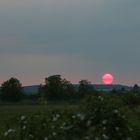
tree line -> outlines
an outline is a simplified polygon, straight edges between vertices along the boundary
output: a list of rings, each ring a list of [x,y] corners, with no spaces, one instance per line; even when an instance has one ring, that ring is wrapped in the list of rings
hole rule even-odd
[[[27,98],[34,99],[44,98],[48,100],[71,100],[76,99],[78,100],[85,97],[86,96],[94,93],[98,93],[100,91],[96,91],[90,81],[86,80],[83,80],[79,81],[79,85],[76,86],[74,85],[69,81],[61,77],[61,75],[51,75],[53,76],[46,77],[45,80],[45,84],[40,86],[36,95],[28,95],[24,93],[21,82],[16,78],[13,78],[13,77],[6,81],[2,83],[0,90],[0,99],[1,101],[12,102],[17,102],[23,100]],[[140,93],[140,89],[138,85],[136,84],[135,84],[131,92],[136,93]],[[110,92],[116,93],[117,91],[114,90]],[[121,90],[124,92],[124,89]]]

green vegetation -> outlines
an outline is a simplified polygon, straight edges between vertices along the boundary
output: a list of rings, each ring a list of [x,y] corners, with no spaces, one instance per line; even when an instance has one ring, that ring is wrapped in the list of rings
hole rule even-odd
[[[63,102],[62,101],[58,102],[47,102],[46,100],[40,99],[40,105],[23,105],[1,106],[0,109],[0,133],[0,139],[5,140],[25,140],[23,139],[30,140],[98,140],[139,140],[140,138],[140,104],[129,104],[123,100],[128,96],[127,94],[123,95],[110,94],[104,93],[98,93],[96,94],[88,95],[77,103]]]
[[[48,98],[46,99],[53,100],[64,100],[72,97],[75,92],[75,90],[73,86],[70,82],[65,79],[63,79],[62,80],[61,75],[54,75],[49,77],[48,76],[45,80],[45,84],[46,83],[44,87],[44,96]]]
[[[86,80],[80,80],[78,89],[75,89],[71,83],[65,79],[62,79],[60,75],[49,76],[45,81],[47,83],[43,86],[41,85],[39,89],[39,93],[35,95],[25,96],[21,96],[22,95],[20,82],[16,79],[9,80],[3,84],[1,92],[0,117],[0,140],[139,140],[140,138],[140,90],[137,84],[131,91],[125,91],[124,89],[120,91],[116,91],[114,90],[110,92],[96,91],[92,87],[90,82]],[[14,96],[19,94],[20,96]],[[4,95],[5,97],[3,101]]]
[[[19,80],[15,78],[10,78],[10,79],[4,82],[1,87],[1,99],[4,101],[16,102],[20,100],[22,97],[22,86]]]

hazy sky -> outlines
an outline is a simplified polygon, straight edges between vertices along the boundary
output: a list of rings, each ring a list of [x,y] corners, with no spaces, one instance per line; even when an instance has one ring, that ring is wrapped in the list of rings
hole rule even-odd
[[[94,83],[101,83],[101,77],[103,73],[110,72],[115,76],[115,84],[119,83],[122,84],[132,85],[136,83],[140,84],[140,0],[0,0],[0,83],[12,77],[17,77],[23,84],[23,85],[43,83],[45,77],[55,74],[61,74],[65,78],[76,84],[80,79],[87,79]]]

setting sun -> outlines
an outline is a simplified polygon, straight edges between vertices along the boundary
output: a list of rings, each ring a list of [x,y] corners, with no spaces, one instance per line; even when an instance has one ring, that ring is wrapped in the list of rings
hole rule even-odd
[[[106,75],[105,73],[102,77],[102,80],[104,84],[112,84],[114,79],[113,75],[112,75],[108,73]]]

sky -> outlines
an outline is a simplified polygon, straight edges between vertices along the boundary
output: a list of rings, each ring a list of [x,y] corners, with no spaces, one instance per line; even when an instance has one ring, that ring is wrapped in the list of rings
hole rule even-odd
[[[135,83],[140,84],[140,28],[140,0],[0,0],[0,83],[1,83],[7,80],[11,77],[16,77],[21,81],[23,85],[30,85],[44,83],[46,77],[57,74],[62,75],[62,78],[65,78],[73,83],[77,83],[82,79],[87,79],[93,83],[102,83],[101,77],[105,73],[111,73],[114,77],[114,84],[134,85]]]

